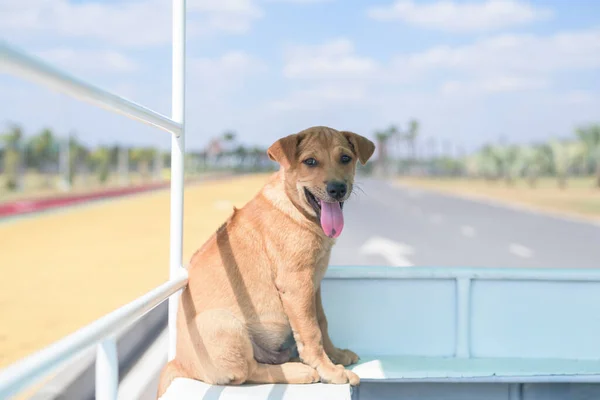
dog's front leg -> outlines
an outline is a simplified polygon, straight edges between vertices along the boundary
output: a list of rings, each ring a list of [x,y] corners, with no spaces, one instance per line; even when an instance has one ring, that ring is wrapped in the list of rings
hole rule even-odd
[[[311,271],[284,272],[280,271],[277,281],[277,285],[284,309],[288,317],[302,362],[316,369],[322,382],[340,384],[348,382],[352,385],[359,385],[359,378],[356,374],[340,365],[335,365],[326,354],[323,345],[323,339],[317,318],[316,296]]]
[[[321,331],[323,346],[326,353],[332,361],[333,363],[347,366],[356,363],[359,359],[358,355],[347,349],[340,349],[334,346],[328,333],[328,325],[321,298],[321,288],[319,287],[316,294],[316,307],[318,323]]]

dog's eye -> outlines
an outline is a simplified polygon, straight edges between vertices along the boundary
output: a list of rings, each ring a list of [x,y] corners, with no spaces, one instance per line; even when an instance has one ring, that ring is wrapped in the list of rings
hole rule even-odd
[[[341,157],[341,161],[344,165],[345,164],[349,163],[352,159],[350,156],[346,155],[342,155]]]
[[[309,158],[303,161],[303,163],[307,165],[312,167],[317,165],[317,161],[313,158]]]

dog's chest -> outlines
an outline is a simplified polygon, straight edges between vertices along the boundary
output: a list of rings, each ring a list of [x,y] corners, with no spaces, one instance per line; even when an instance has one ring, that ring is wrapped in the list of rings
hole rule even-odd
[[[328,266],[330,257],[331,247],[324,249],[318,254],[316,258],[314,267],[313,284],[315,289],[320,287],[320,283],[324,277],[326,273]]]

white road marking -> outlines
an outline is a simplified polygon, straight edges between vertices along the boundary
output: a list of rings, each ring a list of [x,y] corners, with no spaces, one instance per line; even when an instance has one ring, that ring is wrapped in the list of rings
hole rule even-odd
[[[437,214],[432,214],[429,218],[429,220],[431,223],[438,224],[442,222],[443,221],[443,217],[441,215]]]
[[[414,249],[409,245],[380,237],[372,237],[363,244],[359,250],[361,254],[370,255],[376,254],[385,258],[392,266],[403,267],[414,266],[406,256],[414,254]]]
[[[509,246],[509,252],[517,256],[524,258],[529,258],[533,257],[534,253],[533,250],[525,246],[519,244],[513,243],[512,242]]]
[[[466,237],[474,237],[476,234],[476,230],[472,226],[464,225],[462,226],[461,227],[461,234]]]

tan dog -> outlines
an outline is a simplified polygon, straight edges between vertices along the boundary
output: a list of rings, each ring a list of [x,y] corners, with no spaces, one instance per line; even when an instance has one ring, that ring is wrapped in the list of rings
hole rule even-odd
[[[356,134],[324,127],[314,127],[278,140],[268,150],[268,157],[282,165],[257,195],[241,209],[234,209],[233,214],[192,258],[189,267],[189,284],[182,294],[177,317],[177,349],[175,359],[167,364],[161,373],[158,395],[162,395],[175,377],[186,377],[217,385],[251,383],[303,383],[322,382],[359,385],[359,376],[342,367],[357,362],[358,356],[351,351],[335,348],[328,334],[327,323],[321,300],[320,284],[328,265],[332,246],[343,229],[342,206],[352,192],[357,159],[364,165],[374,152],[375,146],[370,140]]]

